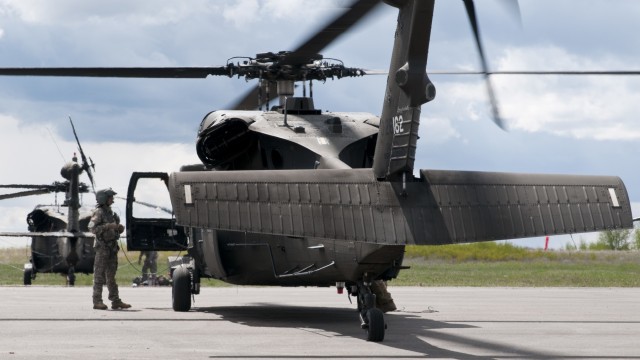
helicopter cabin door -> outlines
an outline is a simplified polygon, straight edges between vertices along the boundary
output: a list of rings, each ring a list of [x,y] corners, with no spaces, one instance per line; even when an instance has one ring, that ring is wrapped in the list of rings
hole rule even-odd
[[[127,248],[130,251],[175,251],[186,250],[188,243],[183,226],[176,226],[176,221],[174,217],[167,185],[168,173],[150,172],[134,172],[130,179],[126,202]]]

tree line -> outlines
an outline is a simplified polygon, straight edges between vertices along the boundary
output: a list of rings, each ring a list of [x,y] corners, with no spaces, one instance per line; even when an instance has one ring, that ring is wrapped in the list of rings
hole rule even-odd
[[[640,250],[640,229],[625,229],[621,230],[608,230],[599,233],[597,241],[592,243],[588,243],[582,239],[579,244],[568,244],[565,246],[566,250]]]

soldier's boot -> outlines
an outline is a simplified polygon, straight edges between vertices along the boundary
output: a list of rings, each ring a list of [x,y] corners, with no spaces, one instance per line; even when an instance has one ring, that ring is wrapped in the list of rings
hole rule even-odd
[[[392,298],[387,298],[389,299],[378,301],[377,300],[377,304],[376,304],[379,309],[385,313],[390,312],[397,310],[397,308]]]
[[[131,308],[131,305],[123,302],[120,300],[115,300],[117,301],[113,301],[111,307],[113,309],[126,309]]]
[[[397,308],[390,293],[388,292],[386,284],[383,280],[374,280],[371,285],[371,290],[376,296],[376,307],[385,313],[390,312],[397,310]]]
[[[107,310],[108,308],[109,307],[102,302],[101,302],[94,303],[93,308],[93,309],[102,310]]]

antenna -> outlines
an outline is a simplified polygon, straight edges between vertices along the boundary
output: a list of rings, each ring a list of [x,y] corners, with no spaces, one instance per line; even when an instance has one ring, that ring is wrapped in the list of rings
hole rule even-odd
[[[78,145],[78,149],[80,153],[82,161],[82,166],[81,164],[82,169],[86,171],[91,183],[92,189],[95,194],[95,184],[92,172],[92,168],[95,172],[95,165],[91,159],[88,161],[82,148],[77,135],[73,122],[70,115],[69,116],[70,122],[73,132],[75,138]]]

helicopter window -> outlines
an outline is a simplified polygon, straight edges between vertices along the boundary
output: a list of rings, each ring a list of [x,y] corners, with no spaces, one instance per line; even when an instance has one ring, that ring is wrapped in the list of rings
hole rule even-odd
[[[153,218],[160,218],[171,219],[172,207],[168,190],[165,184],[161,179],[154,178],[144,179],[145,178],[139,180],[135,190],[134,196],[135,200],[132,207],[134,218],[144,218],[148,219]]]

